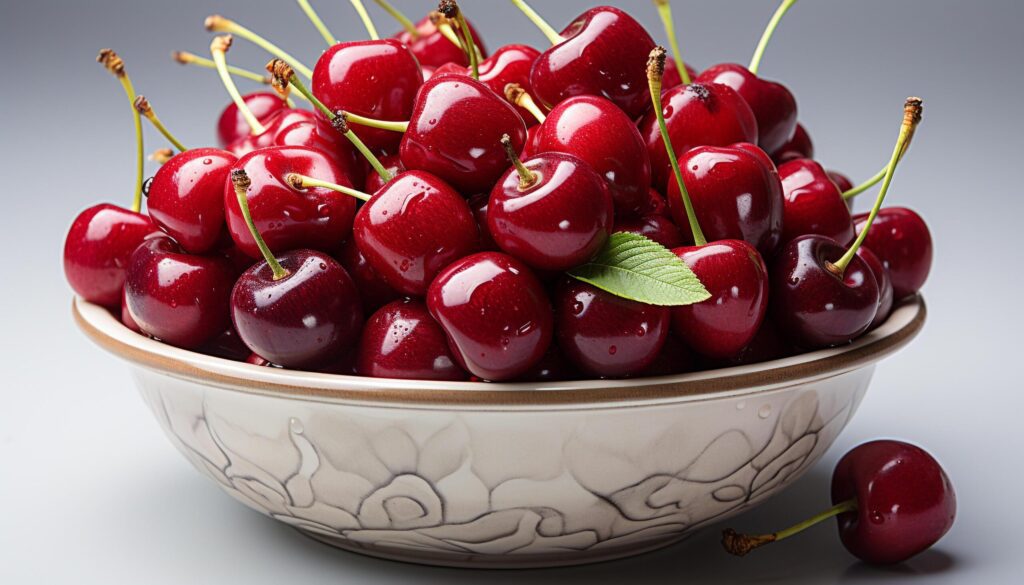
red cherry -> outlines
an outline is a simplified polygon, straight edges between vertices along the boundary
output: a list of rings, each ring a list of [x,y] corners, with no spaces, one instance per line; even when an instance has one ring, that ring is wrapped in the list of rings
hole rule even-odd
[[[617,219],[612,233],[625,232],[641,235],[668,248],[676,248],[688,240],[680,229],[667,215],[651,213],[635,217],[629,217],[622,219]]]
[[[150,184],[147,202],[150,217],[161,229],[167,233],[188,253],[205,254],[220,245],[225,229],[223,189],[231,168],[238,159],[229,152],[212,148],[197,148],[175,155],[159,169]]]
[[[325,254],[310,250],[297,250],[278,255],[277,260],[288,274],[278,278],[265,260],[253,266],[238,279],[231,294],[231,318],[242,340],[250,350],[275,364],[289,368],[308,368],[326,364],[336,360],[356,344],[363,319],[358,293],[349,275],[336,261]]]
[[[251,353],[248,347],[243,343],[233,325],[229,325],[229,327],[211,341],[198,350],[205,354],[233,361],[242,362],[247,360]]]
[[[398,155],[388,155],[379,159],[382,165],[392,177],[402,174],[407,170]],[[384,187],[386,183],[378,173],[369,171],[366,175],[364,191],[368,193],[374,193]]]
[[[857,249],[856,254],[867,264],[875,278],[879,288],[879,304],[869,329],[873,329],[885,322],[890,314],[894,305],[894,291],[890,271],[878,257],[865,245]]]
[[[332,160],[321,151],[302,147],[270,147],[253,152],[239,159],[232,169],[244,169],[253,182],[248,192],[248,204],[257,227],[272,251],[276,252],[299,248],[309,248],[326,251],[335,250],[350,235],[356,206],[352,198],[328,189],[318,188],[299,190],[292,187],[284,178],[291,173],[313,176],[330,182],[352,187],[352,182]],[[254,258],[261,258],[260,253],[244,219],[230,178],[224,185],[224,203],[228,229],[234,241],[245,253]]]
[[[509,256],[494,252],[482,252],[458,260],[445,269],[431,284],[427,297],[428,308],[447,335],[450,348],[461,366],[479,378],[496,381],[513,379],[525,374],[542,359],[552,340],[552,311],[543,287],[527,266]]]
[[[144,241],[132,254],[128,264],[125,285],[126,302],[132,318],[143,332],[166,343],[189,349],[199,348],[225,330],[229,324],[228,302],[234,280],[233,272],[228,262],[221,257],[204,257],[188,255],[168,236],[155,236]]]
[[[500,248],[491,236],[488,224],[488,209],[490,197],[490,193],[483,193],[472,196],[468,201],[470,208],[477,223],[478,229],[480,233],[480,245],[479,247],[481,251],[500,251]]]
[[[841,193],[848,191],[854,188],[852,181],[846,176],[834,170],[828,170],[826,173],[830,179],[834,182]]]
[[[800,351],[779,332],[778,328],[769,314],[765,316],[761,326],[750,342],[736,355],[726,359],[704,358],[701,365],[706,369],[714,369],[755,364],[791,356]]]
[[[737,356],[753,339],[761,326],[768,306],[769,282],[766,265],[754,247],[740,240],[719,240],[700,246],[678,248],[672,251],[688,265],[711,295],[707,300],[690,305],[671,308],[673,332],[695,351],[710,358],[728,358]]]
[[[120,319],[123,325],[129,329],[137,333],[143,333],[129,311],[127,304],[127,297],[125,288],[122,286],[122,296],[120,308]]]
[[[878,257],[888,269],[891,275],[895,298],[900,299],[916,293],[926,281],[932,264],[933,250],[931,235],[926,223],[916,212],[904,207],[890,207],[881,209],[868,233],[865,243]],[[861,232],[866,222],[867,214],[860,214],[855,217],[857,233]]]
[[[676,65],[675,60],[671,57],[666,57],[666,64],[662,82],[664,92],[684,84]],[[698,77],[698,72],[688,64],[684,64],[690,78],[692,80]]]
[[[415,37],[408,31],[399,32],[393,37],[408,48],[419,62],[422,67],[439,68],[449,63],[465,66],[469,65],[468,58],[461,48],[453,43],[441,33],[428,15],[415,24],[417,33]],[[475,44],[486,57],[486,52],[482,38],[472,23],[468,23]]]
[[[694,79],[696,83],[717,83],[731,87],[748,103],[757,121],[758,133],[758,145],[767,152],[774,152],[785,146],[795,135],[797,124],[797,104],[791,92],[781,84],[763,79],[752,73],[748,68],[738,64],[728,63],[711,66]]]
[[[467,374],[455,362],[447,343],[444,331],[430,315],[426,305],[421,302],[407,299],[389,303],[374,313],[366,323],[358,349],[356,367],[359,375],[375,377],[426,380],[466,380]]]
[[[568,358],[584,372],[601,377],[624,377],[638,374],[653,363],[662,349],[670,328],[669,309],[620,298],[583,282],[573,280],[562,282],[555,294],[556,333],[559,346]]]
[[[650,377],[676,375],[693,371],[695,367],[695,361],[694,356],[689,348],[675,336],[669,333],[661,350],[655,360],[640,373],[640,377]]]
[[[795,131],[792,138],[782,146],[770,153],[773,160],[778,166],[791,160],[803,158],[810,159],[814,158],[814,149],[812,140],[806,130],[801,124],[797,123]]]
[[[552,382],[572,380],[580,377],[578,370],[568,361],[560,350],[555,344],[551,344],[544,356],[526,372],[520,376],[517,381],[528,382]]]
[[[506,86],[510,84],[517,84],[532,95],[532,88],[530,84],[530,72],[534,62],[540,54],[538,50],[530,46],[518,44],[513,44],[500,47],[489,57],[480,62],[478,69],[480,82],[486,85],[497,95],[505,95]],[[441,66],[436,70],[435,74],[451,73],[466,76],[470,76],[470,70],[465,66],[452,62]],[[532,126],[536,124],[535,118],[527,109],[519,107],[518,112],[528,126]]]
[[[224,147],[248,136],[251,132],[250,126],[235,104],[231,102],[223,111],[217,123],[217,139],[220,146]],[[257,120],[264,122],[273,114],[279,111],[289,109],[287,103],[274,93],[268,92],[256,92],[242,96],[245,103],[253,113]]]
[[[74,220],[65,239],[63,254],[63,262],[66,279],[76,294],[90,302],[113,308],[121,304],[126,271],[131,254],[145,238],[160,233],[149,217],[111,204],[99,204],[84,210]]]
[[[366,258],[359,250],[355,240],[350,238],[342,247],[337,259],[352,279],[359,293],[364,309],[371,312],[392,301],[400,299],[402,295],[387,284],[384,280],[370,265]]]
[[[278,146],[300,146],[319,150],[329,156],[346,175],[356,182],[363,181],[367,175],[364,160],[350,141],[346,139],[327,122],[319,117],[311,120],[299,121],[277,131],[274,136],[273,145]]]
[[[260,122],[265,126],[264,131],[256,134],[249,132],[224,148],[236,156],[241,157],[256,150],[279,144],[277,138],[280,132],[299,122],[314,122],[316,118],[312,111],[294,108],[287,108],[273,113]]]
[[[785,199],[783,223],[783,243],[802,235],[813,234],[825,236],[834,240],[843,245],[849,245],[855,238],[853,220],[838,188],[818,162],[807,159],[798,159],[782,164],[778,170],[781,180]]]

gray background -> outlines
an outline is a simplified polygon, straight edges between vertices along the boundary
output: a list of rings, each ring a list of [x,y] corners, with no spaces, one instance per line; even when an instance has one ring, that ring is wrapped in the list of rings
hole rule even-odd
[[[829,474],[837,457],[854,445],[882,435],[917,441],[940,457],[955,482],[959,498],[958,524],[936,549],[899,568],[881,571],[858,564],[842,549],[829,526],[738,561],[718,551],[716,530],[708,530],[682,545],[635,559],[589,567],[542,572],[483,573],[414,567],[334,551],[242,508],[201,478],[169,445],[132,388],[125,366],[88,343],[71,324],[59,256],[65,231],[77,211],[100,200],[128,204],[133,181],[132,130],[120,85],[93,61],[97,49],[111,45],[122,54],[138,89],[149,97],[162,118],[189,146],[212,142],[214,120],[227,99],[213,72],[176,66],[167,56],[173,48],[205,53],[210,37],[200,26],[205,15],[219,11],[269,35],[312,65],[323,42],[292,1],[205,0],[51,2],[3,0],[0,10],[0,44],[5,61],[0,148],[5,183],[1,218],[3,341],[6,363],[0,419],[0,583],[390,583],[561,582],[566,583],[689,582],[1018,582],[1020,568],[1021,421],[1024,410],[1019,370],[1020,289],[1018,232],[1022,213],[1021,174],[1024,3],[1014,0],[804,0],[786,17],[760,69],[766,77],[784,80],[799,98],[801,119],[816,140],[819,159],[857,179],[871,175],[891,153],[904,96],[925,97],[925,121],[891,191],[891,203],[913,206],[926,217],[936,238],[936,264],[926,290],[931,316],[925,331],[912,346],[882,365],[860,412],[824,460],[788,492],[732,524],[748,530],[777,528],[827,505]],[[776,2],[767,0],[675,0],[675,10],[686,58],[698,66],[724,61],[746,62]],[[505,1],[464,0],[464,7],[492,48],[517,40],[542,45],[543,37]],[[364,36],[346,1],[314,2],[339,39]],[[534,1],[537,8],[559,27],[592,1]],[[660,23],[649,1],[615,1],[633,12],[661,40]],[[258,69],[268,56],[239,41],[230,61]],[[410,14],[426,11],[429,1],[397,1]],[[382,31],[397,28],[372,7]],[[149,149],[165,145],[147,127]]]

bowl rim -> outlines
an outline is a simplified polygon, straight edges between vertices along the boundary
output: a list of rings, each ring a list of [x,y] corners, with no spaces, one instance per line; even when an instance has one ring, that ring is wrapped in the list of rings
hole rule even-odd
[[[834,377],[872,364],[904,347],[922,330],[928,309],[919,293],[898,303],[885,323],[847,345],[754,364],[675,375],[629,379],[593,379],[558,382],[459,382],[391,379],[308,372],[263,367],[198,353],[165,344],[129,330],[108,309],[74,297],[71,310],[76,324],[96,345],[136,366],[178,378],[235,391],[324,402],[368,404],[397,407],[416,405],[439,407],[496,407],[520,409],[625,405],[650,405],[664,402],[699,401],[764,392]]]

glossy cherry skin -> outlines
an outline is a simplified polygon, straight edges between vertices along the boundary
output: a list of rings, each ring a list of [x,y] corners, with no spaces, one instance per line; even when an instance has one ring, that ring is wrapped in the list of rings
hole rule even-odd
[[[798,159],[783,164],[777,169],[782,182],[784,196],[783,243],[802,235],[817,234],[833,239],[843,245],[849,245],[855,238],[853,221],[849,210],[838,188],[818,162],[807,159]]]
[[[868,329],[874,329],[886,321],[894,306],[894,291],[890,271],[878,257],[867,246],[863,245],[855,252],[870,268],[875,278],[879,288],[879,304],[874,318]]]
[[[403,173],[407,171],[398,155],[389,155],[379,158],[382,165],[390,174],[393,177]],[[366,173],[364,193],[374,193],[382,188],[386,183],[382,177],[375,171],[371,168]]]
[[[668,215],[650,213],[636,217],[627,217],[623,219],[617,219],[612,233],[624,232],[637,234],[648,238],[668,248],[674,248],[682,245],[688,240]]]
[[[530,72],[535,61],[541,52],[530,46],[518,44],[512,44],[500,47],[489,57],[481,62],[478,67],[480,82],[486,85],[499,96],[504,95],[506,86],[511,83],[517,83],[532,96],[533,92],[530,83]],[[447,63],[436,70],[435,74],[452,73],[468,76],[472,73],[467,67],[454,63]],[[517,107],[518,112],[528,126],[537,124],[536,118],[526,109]]]
[[[224,258],[213,256],[196,256],[187,254],[168,236],[155,236],[142,243],[131,256],[125,282],[125,297],[129,312],[141,331],[166,343],[188,349],[198,348],[222,333],[230,324],[229,299],[234,281],[234,274],[228,262]]]
[[[757,122],[749,106],[737,92],[727,86],[716,84],[692,84],[685,86],[680,86],[663,94],[661,101],[670,139],[678,157],[682,157],[690,149],[699,146],[724,146],[744,142],[756,144],[758,140]],[[672,180],[672,172],[655,112],[649,112],[640,123],[639,130],[646,144],[651,163],[654,186],[664,193]]]
[[[349,239],[342,247],[336,258],[352,279],[359,293],[365,311],[373,311],[390,302],[402,298],[402,294],[391,287],[384,280],[371,266],[359,249],[354,239]]]
[[[311,111],[297,108],[287,108],[272,113],[261,122],[264,126],[264,131],[258,134],[247,133],[224,148],[237,157],[241,157],[256,150],[272,146],[279,145],[277,139],[279,132],[299,122],[312,122],[317,119],[315,114]]]
[[[120,308],[120,320],[123,325],[129,329],[137,333],[142,333],[140,328],[131,315],[127,305],[127,295],[124,287],[122,287],[122,298]]]
[[[797,238],[786,245],[775,259],[770,274],[772,307],[775,322],[786,335],[800,346],[808,348],[829,347],[848,343],[866,331],[873,321],[879,305],[880,291],[872,270],[861,258],[854,256],[841,278],[826,268],[826,262],[837,262],[846,251],[845,247],[834,240],[821,235],[805,235]]]
[[[902,299],[917,292],[923,286],[929,274],[933,257],[933,244],[929,229],[924,221],[916,212],[904,207],[888,207],[880,210],[872,225],[865,242],[890,271],[895,299]],[[855,218],[858,235],[866,224],[867,214],[859,214]]]
[[[666,56],[665,71],[662,79],[663,87],[662,93],[678,86],[682,85],[682,79],[676,66],[674,59]],[[698,72],[689,65],[684,63],[684,65],[689,75],[692,81],[698,76]]]
[[[230,169],[238,159],[227,151],[211,148],[195,148],[175,155],[157,171],[150,184],[147,201],[149,214],[155,224],[172,237],[187,253],[204,254],[217,247],[225,230],[223,191]]]
[[[552,309],[543,287],[527,266],[507,255],[495,252],[482,252],[458,260],[441,272],[431,285],[427,297],[427,304],[431,314],[439,323],[446,334],[450,348],[461,366],[475,376],[485,380],[499,381],[515,379],[531,370],[543,357],[551,343],[553,327]]]
[[[649,108],[649,98],[646,74],[646,62],[655,43],[643,26],[625,12],[613,7],[601,6],[587,10],[569,24],[560,34],[565,39],[538,56],[531,73],[531,82],[537,98],[548,110],[568,98],[583,95],[601,96],[610,100],[630,118],[635,120]]]
[[[477,224],[480,234],[480,242],[479,247],[480,251],[500,251],[500,248],[491,236],[488,225],[488,210],[490,197],[490,193],[482,193],[473,196],[468,200],[469,205]]]
[[[219,145],[223,147],[236,141],[250,134],[250,126],[232,101],[223,111],[217,123],[217,138]],[[288,108],[288,104],[275,93],[269,92],[256,92],[242,96],[245,103],[259,121],[264,122],[274,113]]]
[[[356,218],[353,233],[360,251],[373,269],[392,288],[406,295],[423,296],[434,277],[450,263],[478,250],[479,234],[475,219],[465,199],[442,181],[430,174],[418,171],[409,171],[395,178],[373,196],[360,210]]]
[[[557,343],[569,360],[585,373],[595,376],[617,378],[638,374],[653,363],[662,349],[670,327],[669,308],[645,304],[621,298],[576,280],[566,280],[559,284],[554,296]]]
[[[718,83],[731,87],[748,103],[757,121],[758,131],[758,145],[767,152],[774,152],[788,143],[794,136],[797,124],[797,105],[794,96],[784,85],[763,79],[752,73],[743,65],[727,63],[712,66],[705,70],[694,81],[698,83]]]
[[[695,356],[686,345],[670,332],[666,337],[664,345],[654,361],[641,372],[637,377],[649,377],[675,375],[694,371],[696,364]]]
[[[552,343],[542,358],[530,369],[516,380],[523,382],[551,382],[572,380],[580,378],[580,372],[565,357],[556,344]]]
[[[893,440],[879,440],[863,444],[853,449],[840,460],[832,474],[831,499],[835,504],[856,498],[858,509],[837,517],[841,541],[848,551],[865,562],[876,564],[899,563],[929,548],[945,535],[953,525],[956,514],[956,496],[951,482],[939,463],[927,452],[916,446]]]
[[[487,210],[488,232],[501,249],[536,269],[551,271],[563,271],[584,263],[596,255],[611,234],[614,211],[612,201],[605,182],[587,163],[571,155],[549,152],[522,161],[524,166],[536,177],[534,184],[524,189],[520,187],[520,176],[513,167],[498,182],[491,194]]]
[[[410,50],[423,68],[436,69],[448,63],[453,63],[464,66],[469,66],[468,58],[461,48],[450,41],[440,33],[428,15],[416,23],[417,37],[404,30],[392,36]],[[467,21],[475,43],[486,57],[486,52],[482,38],[472,23]]]
[[[367,171],[365,160],[349,140],[340,134],[326,121],[318,118],[296,122],[277,131],[274,136],[274,146],[300,146],[319,150],[327,154],[348,177],[358,185],[363,180]]]
[[[807,131],[801,124],[797,123],[795,131],[792,138],[781,147],[770,153],[773,160],[778,166],[791,160],[803,158],[813,159],[815,154],[813,143]]]
[[[534,153],[560,152],[574,155],[587,163],[600,175],[608,181],[617,215],[638,214],[640,207],[646,202],[651,184],[651,170],[645,144],[634,122],[610,101],[597,96],[581,96],[567,99],[556,106],[548,115],[530,146]]]
[[[229,325],[229,327],[198,350],[202,353],[233,361],[242,362],[247,360],[251,353],[248,347],[243,343],[233,325]]]
[[[724,359],[702,357],[700,366],[704,369],[714,369],[755,364],[791,356],[801,352],[778,330],[769,312],[751,341],[739,353],[732,357]]]
[[[509,134],[514,150],[521,151],[526,139],[526,126],[513,105],[481,83],[462,75],[442,74],[433,77],[423,85],[418,95],[408,128],[401,142],[400,153],[402,162],[408,169],[425,171],[437,176],[464,194],[471,194],[489,191],[497,180],[508,169],[508,162],[500,141],[504,134]]]
[[[272,251],[276,253],[299,248],[309,248],[326,251],[335,250],[350,235],[356,208],[355,198],[328,189],[318,188],[296,190],[284,180],[289,173],[297,173],[349,187],[354,187],[350,179],[324,152],[304,147],[271,147],[252,152],[240,159],[231,169],[244,169],[251,180],[251,185],[247,192],[248,205],[256,227]],[[229,234],[242,251],[254,259],[262,256],[243,218],[234,187],[229,176],[223,187],[224,204]]]
[[[731,239],[743,240],[755,247],[764,256],[770,257],[779,245],[782,237],[784,204],[782,186],[777,170],[766,154],[753,144],[742,143],[726,147],[705,146],[691,149],[680,160],[680,168],[701,229],[708,241]],[[683,232],[686,239],[692,241],[686,212],[677,181],[673,180],[669,183],[666,199],[673,219]]]
[[[323,53],[314,67],[311,89],[314,95],[332,111],[342,110],[375,119],[391,121],[407,121],[412,113],[415,95],[423,83],[423,76],[416,58],[401,42],[393,39],[340,42]],[[401,138],[399,133],[352,124],[351,129],[373,150],[394,153]]]
[[[830,179],[834,182],[841,193],[848,191],[854,188],[854,185],[850,179],[845,175],[833,170],[827,170],[826,173]]]
[[[732,239],[716,241],[703,246],[683,247],[672,251],[691,268],[711,295],[709,299],[698,303],[672,308],[672,324],[674,333],[696,352],[710,358],[729,358],[738,355],[752,340],[761,326],[767,311],[770,285],[766,266],[758,251],[745,241]]]
[[[465,380],[469,375],[457,365],[449,348],[444,331],[430,315],[424,302],[405,299],[387,304],[372,315],[365,325],[357,352],[356,368],[359,375],[372,377],[429,380]]]
[[[332,362],[356,345],[363,320],[363,314],[358,292],[346,271],[332,258],[321,252],[302,249],[281,254],[276,257],[288,275],[275,281],[271,267],[265,262],[257,263],[239,278],[231,294],[231,318],[242,340],[250,350],[273,363],[288,368],[311,368]]]
[[[125,273],[131,255],[146,237],[160,233],[149,217],[111,204],[99,204],[84,210],[74,220],[65,239],[63,254],[63,265],[66,278],[75,293],[87,301],[112,308],[120,306],[125,279]]]

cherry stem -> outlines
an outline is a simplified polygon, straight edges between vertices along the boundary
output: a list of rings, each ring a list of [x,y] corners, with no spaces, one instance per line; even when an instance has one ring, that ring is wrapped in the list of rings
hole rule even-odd
[[[851,499],[839,503],[824,511],[806,520],[778,532],[760,535],[750,535],[738,533],[731,529],[726,529],[723,533],[722,544],[726,551],[736,556],[744,556],[753,550],[770,543],[780,541],[799,533],[811,527],[829,519],[842,514],[856,511],[858,507],[856,499]]]
[[[241,25],[220,15],[213,15],[206,18],[205,23],[206,29],[215,32],[222,32],[234,34],[247,40],[259,46],[273,55],[287,62],[297,71],[307,78],[311,78],[312,70],[274,44]]]
[[[368,33],[371,40],[379,40],[380,38],[377,30],[370,16],[361,0],[350,0],[351,5],[355,9]]]
[[[285,181],[292,187],[298,190],[310,188],[324,188],[350,196],[365,202],[370,200],[372,196],[364,192],[355,189],[330,182],[295,173],[290,173],[284,176]]]
[[[142,95],[138,95],[134,101],[134,105],[137,111],[143,116],[174,146],[181,152],[188,150],[166,127],[154,112],[151,105],[146,97]]]
[[[429,18],[439,33],[462,51],[468,57],[468,50],[463,39],[455,32],[451,22],[444,15],[437,11],[430,12]],[[474,45],[474,49],[476,53],[478,61],[482,60],[482,53],[478,46]]]
[[[311,5],[308,0],[297,0],[300,7],[330,47],[338,42],[334,36],[326,26],[315,10]]]
[[[135,108],[136,94],[132,83],[124,67],[123,60],[111,49],[102,49],[97,56],[97,62],[101,63],[111,73],[119,80],[127,96],[132,107],[132,113],[136,138],[136,154],[137,164],[136,183],[132,206],[132,212],[141,212],[143,191],[145,156],[141,118],[140,114]]]
[[[174,51],[171,58],[183,65],[194,65],[205,68],[216,70],[216,65],[214,61],[205,58],[186,51]],[[233,76],[247,79],[265,85],[270,85],[272,82],[272,78],[268,76],[264,76],[246,69],[230,65],[228,65],[228,70]],[[289,107],[294,107],[294,104],[289,97],[287,101]],[[306,98],[300,94],[298,97],[306,101]]]
[[[233,185],[243,217],[252,236],[257,246],[273,273],[273,280],[277,281],[288,276],[289,272],[281,266],[260,234],[252,218],[247,199],[247,191],[251,185],[251,181],[244,169],[236,169],[231,171],[230,179]]]
[[[662,88],[662,80],[665,66],[666,54],[664,47],[659,46],[651,51],[647,67],[650,94],[654,111],[658,121],[661,135],[684,205],[694,241],[697,246],[705,246],[707,242],[698,222],[689,194],[686,188],[675,151],[670,138],[664,116],[663,107],[661,100]]]
[[[525,109],[529,112],[536,118],[538,122],[542,123],[546,120],[546,116],[527,91],[519,83],[508,83],[504,89],[504,93],[507,100],[511,103]]]
[[[538,174],[530,170],[523,164],[513,146],[509,134],[504,134],[500,141],[506,153],[508,158],[516,170],[519,176],[519,183],[518,190],[524,191],[535,185],[539,178]]]
[[[839,260],[832,264],[826,264],[826,268],[838,276],[842,276],[854,256],[867,237],[872,224],[881,208],[896,169],[902,157],[905,147],[920,121],[922,113],[922,99],[915,97],[908,97],[905,102],[904,115],[897,142],[888,165],[879,193],[865,223],[853,244]]]
[[[227,68],[226,53],[233,41],[233,36],[229,34],[215,37],[211,44],[211,54],[215,63],[222,82],[239,111],[250,127],[252,135],[259,135],[266,132],[266,127],[259,121],[245,102],[234,83]]]
[[[683,85],[689,85],[692,81],[685,66],[678,43],[669,0],[653,0],[663,24],[673,55],[675,66],[682,81]]]
[[[850,199],[869,189],[873,186],[881,181],[885,176],[888,169],[888,164],[872,177],[860,184],[843,193],[844,200]],[[901,160],[905,155],[911,144],[916,127],[911,129],[911,133],[908,137],[900,156]]]
[[[462,11],[455,0],[441,0],[438,9],[449,21],[455,21],[462,36],[463,48],[468,58],[473,79],[479,80],[479,64],[478,60],[477,47],[470,29]]]
[[[393,18],[401,24],[403,28],[407,31],[414,40],[419,39],[421,35],[413,22],[399,10],[386,0],[375,0],[376,4],[384,10]]]
[[[552,45],[556,45],[565,41],[565,38],[562,36],[549,24],[530,6],[523,0],[510,0],[529,20],[534,23],[537,27],[551,43]]]
[[[748,68],[750,72],[756,75],[766,48],[776,29],[783,17],[796,2],[798,0],[783,0],[773,15],[761,37]]]
[[[166,164],[174,155],[174,151],[169,148],[160,148],[151,153],[147,158],[149,160],[161,165]]]
[[[360,125],[394,132],[403,133],[408,130],[409,121],[387,121],[370,118],[347,112],[344,113],[347,121]]]

